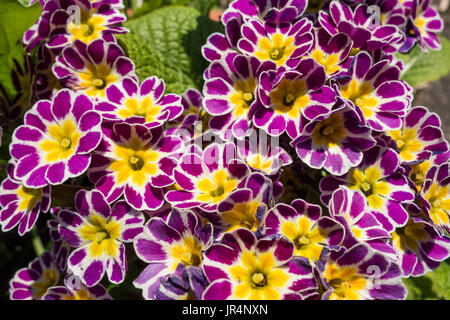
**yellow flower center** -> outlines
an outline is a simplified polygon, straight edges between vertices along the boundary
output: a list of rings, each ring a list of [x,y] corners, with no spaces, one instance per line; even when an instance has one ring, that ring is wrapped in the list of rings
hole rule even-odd
[[[237,187],[237,180],[227,176],[227,172],[223,169],[218,169],[213,175],[213,180],[206,178],[199,180],[197,184],[197,188],[200,193],[197,197],[197,200],[207,203],[207,202],[211,202],[214,204],[218,203],[224,199],[227,195]]]
[[[258,42],[258,49],[255,53],[255,56],[259,59],[263,61],[268,60],[272,60],[276,62],[278,66],[283,65],[289,58],[295,50],[294,41],[294,37],[284,37],[281,33],[277,33],[272,36],[271,40],[267,38],[260,38]]]
[[[346,135],[346,130],[343,124],[342,114],[336,113],[328,118],[318,123],[311,134],[313,141],[315,145],[324,146],[328,148],[333,147],[338,145]]]
[[[329,54],[331,55],[325,54],[322,50],[318,49],[316,49],[311,53],[311,57],[318,63],[324,67],[327,75],[329,75],[333,74],[341,69],[340,65],[339,64],[339,56],[336,54]]]
[[[123,183],[126,181],[131,182],[139,186],[143,186],[147,180],[147,177],[157,174],[158,170],[157,161],[161,158],[158,152],[152,149],[150,145],[144,145],[140,138],[136,137],[132,137],[128,145],[119,145],[115,146],[115,152],[116,159],[110,164],[109,169],[116,172],[117,183]]]
[[[341,95],[346,99],[350,100],[355,104],[360,107],[365,117],[368,118],[372,117],[374,114],[374,108],[378,105],[379,101],[372,95],[373,91],[373,87],[371,83],[365,82],[359,84],[357,80],[353,79],[350,83],[346,85],[341,88]]]
[[[357,300],[360,296],[358,292],[359,290],[363,290],[366,286],[367,281],[363,276],[359,274],[357,269],[353,267],[342,267],[330,262],[327,266],[324,272],[324,277],[328,283],[334,290],[332,294],[330,295],[330,299],[347,300]]]
[[[137,116],[144,117],[146,122],[150,122],[155,121],[160,112],[161,108],[160,106],[153,104],[151,97],[147,97],[139,101],[134,98],[128,98],[125,102],[123,106],[119,109],[117,113],[122,119],[126,119],[132,116]]]
[[[117,77],[106,63],[102,62],[102,63],[97,65],[93,64],[88,64],[86,67],[86,71],[79,74],[81,81],[79,85],[79,90],[85,90],[85,93],[90,96],[98,96],[105,97],[105,91],[107,86],[112,83],[117,81]]]
[[[392,233],[393,244],[398,248],[404,252],[408,247],[411,250],[416,251],[419,247],[419,243],[423,240],[428,238],[428,234],[424,228],[424,224],[420,223],[415,223],[413,219],[410,218],[405,226],[397,229]]]
[[[449,215],[450,209],[450,194],[449,196],[450,186],[440,186],[437,182],[433,182],[433,183],[424,195],[424,198],[430,203],[431,207],[430,212],[430,216],[434,223],[438,225],[444,225],[448,226],[450,223]]]
[[[237,283],[234,290],[233,294],[235,298],[240,299],[259,300],[263,299],[268,300],[277,300],[281,298],[279,290],[283,288],[289,278],[285,270],[275,267],[275,260],[272,252],[267,252],[257,256],[253,252],[245,251],[241,254],[240,260],[238,263],[230,268],[231,279]]]
[[[63,300],[94,300],[96,299],[92,296],[90,294],[85,287],[81,289],[77,290],[74,295],[67,295],[63,297]]]
[[[351,184],[348,186],[352,189],[360,190],[365,195],[370,206],[375,209],[378,209],[382,207],[384,201],[382,196],[389,194],[389,188],[388,184],[384,181],[379,181],[381,178],[381,171],[376,167],[369,167],[364,170],[356,169],[351,170],[349,174],[351,178]]]
[[[20,199],[19,208],[19,210],[23,211],[24,210],[31,211],[42,198],[43,194],[43,193],[42,189],[34,189],[21,186],[17,191],[18,198]]]
[[[93,257],[98,257],[105,253],[107,255],[113,257],[118,257],[118,246],[117,241],[120,237],[121,233],[121,225],[114,219],[109,219],[97,214],[91,214],[88,220],[85,221],[80,228],[80,232],[81,236],[85,241],[90,242],[90,252]]]
[[[75,23],[78,21],[72,21],[67,27],[68,32],[72,35],[70,41],[73,42],[76,40],[79,40],[87,44],[99,38],[102,32],[106,29],[104,25],[105,21],[103,17],[91,13],[86,11],[81,12],[80,24]]]
[[[231,210],[225,212],[221,214],[223,221],[230,227],[224,232],[229,232],[240,227],[244,227],[253,231],[256,231],[259,225],[259,221],[256,217],[257,209],[261,204],[257,201],[251,201],[249,202],[236,203]]]
[[[288,116],[297,120],[300,115],[301,110],[305,108],[310,101],[309,97],[307,93],[307,89],[306,82],[302,79],[292,80],[286,79],[281,81],[277,88],[270,93],[271,102],[274,107],[276,113],[281,114],[287,114]]]
[[[51,125],[47,128],[50,139],[45,140],[40,143],[40,147],[45,154],[45,160],[48,162],[57,162],[55,161],[66,159],[73,155],[79,142],[81,135],[72,119],[68,118],[60,124],[55,124]]]
[[[191,235],[186,235],[188,236],[184,236],[182,240],[174,245],[171,249],[171,255],[174,260],[172,267],[172,271],[176,269],[179,263],[188,266],[200,266],[202,262],[202,253],[203,247],[201,243],[197,239],[197,238]]]
[[[35,298],[41,298],[46,293],[49,288],[56,285],[59,277],[58,272],[55,268],[51,268],[49,269],[45,269],[43,273],[42,278],[38,281],[35,282],[31,285],[34,299]]]
[[[272,160],[270,159],[265,159],[259,154],[255,154],[251,159],[247,159],[247,164],[251,167],[255,169],[263,171],[269,174],[271,171],[272,164]]]
[[[233,112],[234,116],[238,117],[242,116],[246,116],[249,110],[249,109],[255,98],[254,93],[258,82],[254,78],[250,78],[246,80],[236,80],[234,83],[234,87],[235,93],[231,96],[230,101],[235,107]]]
[[[388,133],[396,143],[397,147],[400,152],[399,153],[400,158],[405,161],[411,161],[415,160],[415,154],[422,150],[423,146],[420,140],[417,139],[417,130],[413,128],[409,128],[403,131],[401,130],[393,130],[388,132]]]
[[[312,221],[306,217],[302,216],[295,222],[285,220],[281,225],[281,233],[294,243],[295,247],[295,252],[293,253],[297,256],[301,256],[318,261],[323,247],[319,244],[328,236],[325,230],[318,227]]]

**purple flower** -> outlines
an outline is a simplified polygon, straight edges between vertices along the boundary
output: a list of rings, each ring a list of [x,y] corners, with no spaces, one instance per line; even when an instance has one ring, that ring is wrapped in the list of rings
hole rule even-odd
[[[393,231],[395,227],[400,227],[406,224],[408,217],[406,210],[402,207],[402,203],[412,202],[415,197],[414,192],[409,185],[405,176],[398,171],[399,165],[399,160],[395,151],[391,149],[376,146],[364,152],[363,161],[359,167],[351,169],[347,174],[340,176],[328,176],[322,179],[319,186],[322,193],[321,199],[324,204],[328,204],[332,192],[342,185],[361,191],[365,196],[368,206],[367,208],[376,218],[388,232]]]
[[[346,33],[353,41],[353,47],[356,52],[363,51],[373,51],[381,48],[386,52],[395,52],[399,42],[403,41],[403,35],[398,27],[394,25],[382,25],[374,21],[373,13],[366,4],[360,4],[355,9],[351,9],[350,7],[339,1],[332,1],[329,7],[329,12],[321,11],[319,14],[319,22],[332,36],[340,32]]]
[[[392,258],[394,260],[398,259],[393,248],[387,242],[390,240],[391,236],[377,220],[373,214],[369,212],[364,195],[358,190],[351,190],[346,187],[342,186],[332,194],[329,206],[330,216],[340,222],[345,228],[345,237],[343,244],[346,248],[350,248],[354,245],[360,242],[368,244],[372,249]]]
[[[412,98],[412,90],[406,82],[400,80],[400,69],[386,60],[374,63],[372,59],[368,53],[360,52],[354,59],[349,70],[349,76],[338,79],[336,89],[347,102],[357,110],[361,117],[372,129],[377,131],[396,130],[400,128],[402,124],[402,118],[410,107]]]
[[[115,26],[126,20],[126,16],[118,11],[124,7],[120,0],[103,0],[99,1],[79,0],[71,0],[67,1],[59,0],[49,0],[42,4],[42,14],[33,26],[32,26],[24,33],[22,41],[30,51],[42,41],[46,41],[49,46],[57,50],[68,45],[75,40],[81,40],[87,44],[95,39],[104,38],[110,41],[114,39],[112,34],[128,32],[124,27]]]
[[[21,236],[32,229],[38,219],[40,212],[46,213],[50,207],[50,186],[46,186],[42,188],[26,188],[21,182],[14,179],[13,174],[15,166],[11,161],[7,166],[8,177],[3,181],[0,187],[0,205],[2,208],[0,212],[0,223],[4,232],[9,231],[18,225],[18,232]]]
[[[164,279],[169,275],[173,274],[181,264],[187,267],[197,267],[202,265],[203,261],[203,250],[207,248],[212,242],[213,230],[212,226],[209,222],[203,227],[197,215],[192,212],[182,212],[175,209],[169,215],[165,221],[159,217],[153,217],[146,224],[143,232],[137,236],[134,242],[134,247],[138,257],[149,264],[134,282],[135,287],[143,290],[143,295],[145,299],[155,299],[155,294],[160,287],[160,284],[164,285]]]
[[[10,281],[10,287],[9,291],[11,300],[40,300],[45,294],[49,288],[55,286],[59,279],[59,271],[54,262],[52,255],[47,251],[40,256],[29,263],[28,267],[24,268],[18,270]]]
[[[420,197],[425,208],[426,213],[441,236],[444,235],[444,229],[450,232],[450,164],[447,162],[441,165],[435,165],[428,171],[420,193]]]
[[[22,181],[24,186],[28,188],[39,188],[51,184],[60,184],[69,178],[77,177],[87,170],[91,160],[91,152],[100,142],[102,135],[100,128],[101,116],[93,110],[93,103],[86,95],[75,93],[67,89],[62,89],[50,100],[40,100],[25,115],[25,123],[17,128],[14,132],[10,150],[11,155],[17,163],[14,172],[14,177],[18,180]]]
[[[213,62],[207,70],[208,78],[205,83],[203,91],[204,99],[203,103],[206,111],[213,116],[209,122],[210,129],[218,130],[223,138],[227,140],[232,136],[241,139],[248,134],[252,124],[251,120],[255,112],[261,105],[257,97],[259,77],[263,71],[276,69],[276,65],[269,61],[262,63],[256,58],[233,54],[229,54],[223,60]]]
[[[136,236],[142,232],[144,220],[142,213],[135,211],[123,201],[116,202],[112,209],[100,191],[93,190],[88,192],[83,190],[76,194],[75,203],[76,212],[64,209],[59,212],[59,217],[61,221],[59,228],[60,235],[69,245],[76,248],[70,255],[68,261],[68,268],[74,275],[79,277],[86,286],[91,287],[97,284],[102,279],[106,270],[109,280],[114,283],[122,283],[127,271],[127,264],[125,248],[125,242],[132,242]]]
[[[369,246],[362,244],[357,244],[351,248],[345,250],[343,249],[337,252],[332,251],[328,254],[323,254],[322,259],[322,264],[319,264],[320,276],[325,290],[321,299],[340,300],[368,300],[379,299],[384,300],[401,299],[405,299],[407,295],[407,291],[401,280],[401,272],[397,264],[396,264],[383,255],[371,250]]]
[[[238,142],[237,149],[239,157],[244,160],[247,165],[254,171],[260,172],[272,178],[278,174],[282,167],[290,165],[292,162],[292,158],[284,148],[279,146],[272,146],[268,144],[270,139],[266,139],[267,143],[264,143],[263,133],[254,131],[255,134],[251,134],[250,137],[242,142]],[[259,143],[255,142],[255,138],[258,139]]]
[[[254,123],[256,127],[264,129],[268,134],[277,136],[286,131],[293,140],[299,135],[302,122],[301,115],[310,120],[322,118],[328,113],[336,102],[336,96],[332,89],[324,84],[326,79],[325,70],[320,64],[316,63],[314,59],[309,58],[301,60],[295,69],[287,69],[280,68],[279,72],[273,71],[264,72],[261,76],[260,81],[259,96],[264,107],[259,108],[254,115]]]
[[[351,51],[353,42],[351,38],[346,33],[338,33],[331,36],[324,28],[314,28],[313,30],[314,40],[313,45],[308,55],[325,68],[327,78],[346,72],[348,67],[346,61],[349,61],[348,57]]]
[[[150,128],[159,126],[163,124],[167,121],[173,120],[179,116],[183,109],[181,102],[181,98],[177,95],[173,94],[164,95],[165,86],[164,81],[156,77],[149,77],[140,84],[133,78],[126,77],[119,82],[113,83],[106,88],[106,101],[96,104],[96,110],[100,112],[105,119],[116,120],[125,120],[129,123],[137,123],[144,124]]]
[[[442,32],[444,26],[443,21],[436,10],[431,6],[431,0],[413,0],[409,1],[411,5],[410,15],[407,22],[406,29],[406,39],[403,45],[400,49],[401,52],[407,52],[412,49],[415,44],[418,43],[423,51],[428,51],[428,49],[435,50],[441,50],[441,43],[436,34]]]
[[[241,16],[246,20],[253,18],[255,18],[276,24],[283,23],[290,23],[301,17],[305,10],[308,2],[307,0],[238,0],[231,3],[227,9],[223,14],[222,20],[225,24],[230,19],[237,16]]]
[[[260,21],[255,19],[251,19],[242,26],[242,37],[238,42],[238,48],[243,54],[253,56],[257,58],[261,61],[274,61],[279,67],[286,65],[293,68],[299,62],[301,57],[305,55],[311,48],[313,40],[311,29],[312,23],[308,20],[304,18],[292,25],[287,26],[283,25],[278,26]]]
[[[215,211],[219,203],[229,195],[234,190],[243,186],[246,178],[250,171],[246,164],[237,159],[235,145],[231,143],[227,143],[221,145],[214,143],[205,148],[202,154],[191,153],[182,156],[174,173],[174,178],[180,190],[172,190],[166,193],[166,200],[172,204],[175,208],[184,209],[198,207],[206,211]]]
[[[295,148],[300,159],[311,167],[318,169],[324,168],[333,175],[341,175],[347,173],[350,169],[359,165],[363,159],[363,151],[364,151],[374,146],[376,142],[372,137],[370,128],[361,124],[357,112],[343,104],[342,106],[329,113],[325,119],[314,120],[305,125],[300,135],[290,143]]]
[[[84,92],[89,96],[96,99],[106,99],[106,87],[110,84],[118,81],[127,76],[132,77],[136,77],[133,63],[129,58],[125,57],[123,51],[117,44],[100,40],[96,40],[87,45],[77,39],[72,46],[65,48],[57,58],[52,70],[56,76],[64,86],[80,92]]]
[[[240,188],[231,192],[225,199],[220,202],[217,209],[219,217],[221,228],[224,232],[229,232],[241,227],[246,228],[254,232],[256,232],[259,227],[262,220],[265,215],[271,199],[271,190],[272,184],[271,180],[259,173],[253,173],[247,177],[244,185]]]
[[[241,228],[229,233],[225,233],[218,243],[214,243],[206,250],[203,265],[203,269],[210,283],[203,294],[203,300],[222,300],[229,299],[234,300],[238,299],[261,300],[302,299],[302,294],[316,288],[311,266],[306,259],[297,257],[293,258],[294,248],[293,244],[284,238],[278,237],[268,237],[257,240],[256,236],[249,230]]]
[[[201,300],[202,294],[208,283],[208,282],[200,267],[186,266],[179,264],[175,273],[171,274],[164,278],[161,278],[161,283],[159,287],[155,292],[154,296],[156,300]]]
[[[123,193],[127,202],[137,210],[155,210],[162,206],[164,201],[164,188],[174,183],[173,172],[177,162],[173,155],[182,145],[182,140],[174,136],[165,136],[162,127],[151,129],[139,124],[116,123],[104,128],[104,136],[102,142],[93,155],[92,165],[88,172],[88,177],[96,184],[96,189],[102,192],[109,203],[115,202]]]
[[[395,146],[399,153],[400,160],[404,163],[408,164],[415,163],[429,159],[431,155],[446,152],[449,147],[443,136],[442,130],[440,129],[441,123],[438,115],[430,112],[424,107],[413,107],[402,121],[402,127],[398,130],[389,131],[385,133],[395,142]]]
[[[55,286],[48,289],[46,294],[42,298],[42,300],[112,300],[112,299],[107,290],[100,284],[90,287],[84,286],[79,278],[70,273],[69,273],[64,280],[64,286]]]
[[[446,260],[450,255],[450,239],[446,236],[440,236],[429,222],[418,216],[410,215],[408,222],[404,227],[398,228],[392,233],[392,241],[393,247],[396,251],[399,258],[399,265],[402,269],[403,277],[415,276],[414,277],[420,276],[438,267],[442,261]]]
[[[266,236],[280,234],[284,236],[294,244],[294,256],[299,256],[307,258],[311,263],[319,261],[323,248],[328,247],[336,248],[341,245],[343,238],[344,240],[345,231],[343,226],[333,218],[322,215],[322,210],[320,206],[308,203],[301,199],[296,199],[289,205],[283,203],[279,203],[269,211],[265,219],[262,233]]]

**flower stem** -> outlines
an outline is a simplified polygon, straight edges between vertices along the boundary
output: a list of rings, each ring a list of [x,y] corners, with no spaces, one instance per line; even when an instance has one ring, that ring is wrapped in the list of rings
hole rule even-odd
[[[34,227],[31,231],[32,240],[32,244],[35,252],[37,256],[40,256],[45,250],[40,237],[38,233],[37,227]]]

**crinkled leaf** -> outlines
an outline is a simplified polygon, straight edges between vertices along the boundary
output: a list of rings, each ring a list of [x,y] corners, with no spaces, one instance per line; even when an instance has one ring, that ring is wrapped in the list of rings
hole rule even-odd
[[[405,64],[405,68],[402,75],[402,79],[409,83],[412,87],[416,87],[421,84],[427,82],[435,81],[450,73],[450,40],[443,36],[439,36],[442,45],[442,49],[438,51],[431,51],[428,53],[422,51],[418,45],[408,54],[397,54],[397,57],[401,59]]]
[[[154,75],[163,79],[166,83],[168,92],[181,93],[188,88],[193,87],[201,90],[203,83],[203,73],[208,64],[201,54],[201,47],[206,41],[208,36],[214,32],[221,31],[221,25],[200,14],[195,8],[171,6],[158,9],[136,19],[129,21],[123,25],[131,32],[118,37],[121,44],[135,64],[137,72],[141,80]]]

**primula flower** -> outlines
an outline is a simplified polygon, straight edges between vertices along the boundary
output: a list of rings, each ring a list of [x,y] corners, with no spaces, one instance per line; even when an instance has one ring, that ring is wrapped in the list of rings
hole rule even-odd
[[[413,0],[408,2],[410,2],[411,8],[406,27],[406,41],[400,49],[401,52],[407,52],[411,50],[418,41],[418,43],[423,51],[428,51],[428,49],[435,50],[441,50],[441,43],[436,34],[442,32],[444,26],[443,21],[438,12],[431,6],[431,0]]]
[[[402,269],[403,277],[415,276],[414,277],[420,276],[438,267],[442,261],[446,260],[450,255],[450,239],[446,236],[440,236],[429,222],[422,218],[411,214],[407,223],[404,227],[398,228],[392,233],[392,243],[393,247],[396,251],[399,258],[399,265]]]
[[[164,95],[165,86],[164,81],[156,77],[149,77],[139,85],[134,78],[125,77],[121,82],[113,83],[106,88],[106,101],[97,103],[96,108],[102,115],[105,119],[118,120],[125,120],[129,122],[144,124],[150,128],[159,126],[168,121],[173,120],[179,116],[183,109],[180,96],[173,94]]]
[[[134,242],[134,247],[138,257],[149,264],[134,282],[135,287],[143,290],[143,295],[145,299],[155,299],[155,293],[160,287],[160,280],[168,275],[175,273],[180,264],[187,266],[197,267],[202,265],[203,261],[203,250],[207,248],[213,240],[213,226],[208,222],[203,228],[199,218],[192,212],[182,212],[175,209],[168,216],[166,221],[159,217],[153,217],[146,224],[143,232],[137,236]]]
[[[200,267],[186,266],[179,264],[175,273],[171,274],[165,278],[161,278],[161,283],[159,287],[155,292],[154,296],[156,300],[201,300],[202,294],[208,283],[208,282]]]
[[[440,165],[450,160],[450,151],[435,155],[430,157],[430,159],[421,162],[417,164],[407,165],[404,167],[406,168],[405,173],[410,179],[410,184],[417,189],[418,192],[420,192],[424,182],[427,174],[431,167],[436,165]]]
[[[37,22],[24,33],[22,41],[30,51],[38,44],[44,40],[49,47],[57,50],[69,45],[72,41],[79,40],[88,43],[94,40],[104,38],[109,40],[113,40],[113,34],[128,32],[127,29],[117,26],[126,20],[126,16],[119,11],[124,6],[117,0],[107,1],[71,0],[67,1],[59,0],[49,0],[42,4],[42,13]]]
[[[373,250],[378,251],[385,255],[390,257],[396,261],[397,255],[391,246],[386,243],[390,240],[391,236],[377,220],[373,214],[369,212],[364,195],[358,190],[351,190],[346,187],[342,186],[332,194],[329,206],[330,216],[340,222],[345,228],[345,237],[343,244],[346,248],[350,248],[354,245],[360,242],[368,244]]]
[[[252,170],[263,173],[271,178],[279,173],[281,168],[289,165],[292,163],[292,159],[288,152],[282,147],[269,145],[270,139],[267,139],[268,143],[264,144],[263,140],[263,135],[260,131],[257,135],[259,143],[255,143],[253,137],[257,136],[252,134],[251,136],[242,143],[238,143],[237,150],[238,150],[238,154]]]
[[[333,175],[341,175],[347,173],[350,169],[359,165],[363,159],[363,151],[364,151],[374,146],[376,142],[372,137],[370,128],[361,124],[357,112],[343,104],[342,106],[329,113],[325,119],[314,120],[308,123],[303,129],[301,134],[290,143],[295,148],[300,159],[311,167],[318,169],[324,168]]]
[[[172,190],[166,193],[166,200],[172,204],[175,208],[184,209],[198,207],[203,210],[211,212],[216,210],[219,203],[229,195],[234,190],[243,186],[246,178],[250,171],[246,164],[237,159],[235,145],[231,143],[221,144],[221,145],[214,143],[205,148],[202,154],[191,153],[182,156],[179,161],[177,167],[174,171],[174,178],[181,190]]]
[[[40,100],[25,114],[24,125],[19,126],[14,132],[10,150],[11,155],[17,162],[14,172],[14,177],[22,182],[26,188],[39,188],[51,184],[60,184],[69,178],[76,177],[84,173],[90,164],[91,158],[91,151],[96,148],[100,141],[102,136],[100,128],[101,116],[93,110],[93,103],[86,95],[75,93],[67,89],[62,89],[50,100]]]
[[[420,197],[425,207],[425,211],[427,215],[442,236],[444,233],[443,228],[450,232],[450,165],[448,162],[441,165],[434,166],[428,171],[420,193]]]
[[[47,250],[43,254],[29,263],[28,267],[18,270],[10,281],[10,299],[15,300],[40,300],[45,294],[49,288],[54,286],[58,283],[59,277],[59,271],[56,266],[52,256]]]
[[[75,196],[75,212],[63,208],[58,214],[61,221],[59,228],[60,235],[69,245],[76,248],[70,255],[68,261],[68,268],[74,275],[79,277],[86,286],[91,287],[97,284],[102,278],[106,271],[109,280],[114,283],[120,283],[124,280],[127,270],[127,263],[124,243],[133,241],[136,236],[142,232],[144,220],[142,213],[135,211],[123,201],[116,202],[112,208],[106,201],[102,193],[96,190],[90,191],[81,190]]]
[[[262,232],[265,236],[280,234],[284,236],[294,244],[294,256],[306,257],[311,263],[319,261],[323,248],[328,247],[337,248],[341,244],[345,234],[344,227],[338,222],[332,218],[322,215],[322,210],[320,206],[308,203],[301,199],[296,199],[289,205],[283,203],[279,203],[269,211],[264,221],[264,226]]]
[[[102,192],[110,203],[115,201],[123,194],[130,205],[137,210],[155,210],[162,206],[164,201],[164,187],[173,184],[173,170],[176,165],[176,159],[172,156],[182,145],[182,140],[174,136],[165,136],[161,126],[151,130],[143,125],[136,124],[132,125],[125,123],[117,123],[112,125],[111,131],[104,128],[104,138],[93,156],[93,161],[88,173],[89,178],[95,183],[96,189]]]
[[[193,125],[195,121],[199,120],[200,115],[204,112],[203,109],[203,97],[201,93],[195,89],[189,88],[181,95],[181,104],[183,108],[181,114],[171,122],[169,122],[169,126],[173,125],[178,128],[185,129],[189,128]]]
[[[256,232],[269,206],[271,198],[271,190],[272,184],[271,180],[259,173],[253,173],[247,177],[245,184],[240,188],[230,193],[219,205],[217,209],[223,232],[229,232],[241,227],[249,229],[254,232]]]
[[[49,288],[47,292],[43,297],[42,300],[112,300],[112,299],[107,290],[100,284],[96,285],[92,287],[87,287],[81,284],[81,286],[79,289],[64,287],[66,286],[57,286]]]
[[[402,119],[402,127],[398,130],[387,131],[386,133],[395,143],[401,161],[406,164],[415,163],[428,159],[431,155],[435,154],[442,153],[448,150],[448,145],[443,136],[442,130],[440,128],[441,123],[438,115],[430,112],[424,107],[415,107],[410,109],[406,117]]]
[[[328,78],[347,71],[347,67],[344,62],[346,61],[351,51],[353,42],[351,38],[346,33],[338,33],[331,36],[324,28],[314,28],[313,30],[314,40],[313,45],[308,55],[325,68],[326,76]]]
[[[302,293],[316,288],[311,266],[304,258],[293,258],[294,247],[292,243],[284,238],[279,238],[270,237],[257,240],[256,236],[249,230],[241,228],[229,233],[225,233],[218,243],[214,243],[205,253],[203,269],[210,283],[203,294],[203,300],[223,300],[227,299],[234,300],[238,299],[263,300],[302,299]]]
[[[319,264],[320,276],[324,286],[324,293],[321,299],[340,300],[364,300],[383,299],[394,300],[405,299],[407,295],[407,291],[401,280],[401,272],[398,266],[383,255],[371,250],[369,246],[362,244],[358,244],[346,250],[341,250],[337,252],[330,251],[329,254],[323,254],[321,264]]]
[[[82,92],[95,99],[106,99],[106,87],[110,84],[119,81],[126,76],[135,77],[134,63],[128,58],[124,56],[122,49],[115,43],[102,40],[96,40],[87,45],[77,39],[73,45],[64,49],[61,54],[57,57],[52,69],[54,73],[64,86],[80,92]]]
[[[274,24],[285,23],[289,23],[293,22],[303,14],[309,1],[305,0],[238,0],[233,2],[232,2],[223,14],[222,19],[224,23],[228,22],[232,17],[241,16],[246,20],[253,18],[257,18]]]
[[[19,181],[13,177],[14,165],[11,161],[7,166],[8,177],[3,181],[0,187],[0,205],[2,208],[0,212],[0,223],[2,227],[2,231],[7,232],[18,225],[18,232],[21,236],[32,229],[38,219],[40,212],[46,213],[50,207],[50,186],[46,186],[42,188],[27,188]]]
[[[277,136],[286,131],[292,139],[296,138],[300,132],[302,114],[308,120],[322,118],[329,112],[336,101],[336,96],[332,89],[324,84],[326,77],[324,68],[313,59],[302,59],[295,69],[282,69],[278,71],[269,71],[262,74],[260,79],[259,96],[264,107],[259,108],[254,117],[254,125],[265,130],[268,134]]]
[[[72,0],[72,5],[77,5],[79,12],[79,17],[73,17],[73,7],[64,8],[65,4],[61,5],[62,0],[52,1],[59,2],[61,9],[57,9],[52,16],[51,21],[53,23],[46,46],[53,50],[59,50],[70,45],[76,40],[82,41],[83,43],[88,44],[98,39],[104,39],[108,41],[114,40],[112,34],[126,33],[128,30],[117,25],[126,21],[126,16],[117,9],[106,3],[96,6],[89,1],[85,0]]]
[[[373,13],[365,3],[358,5],[354,10],[340,1],[331,1],[329,8],[329,12],[320,11],[318,20],[322,26],[332,35],[342,32],[350,36],[353,42],[353,47],[355,52],[364,51],[373,51],[382,48],[384,52],[396,52],[395,48],[403,39],[403,35],[398,27],[394,25],[384,25],[375,23]]]
[[[338,79],[336,89],[345,100],[357,110],[361,118],[374,130],[378,131],[395,130],[400,129],[402,123],[401,119],[406,113],[410,106],[412,98],[412,90],[406,82],[400,80],[400,69],[386,60],[375,63],[367,52],[360,52],[354,59],[349,69],[349,76]]]
[[[238,42],[239,51],[246,55],[254,56],[261,61],[266,61],[270,60],[275,62],[278,67],[286,65],[293,67],[298,63],[300,58],[306,54],[312,46],[313,38],[311,31],[312,22],[304,18],[292,25],[284,26],[278,26],[252,19],[246,22],[242,27],[242,37]]]
[[[206,111],[213,116],[209,122],[209,127],[220,132],[221,137],[227,140],[233,136],[241,140],[247,134],[252,124],[251,120],[256,110],[261,106],[257,95],[259,78],[262,72],[276,68],[275,64],[269,61],[262,63],[256,58],[232,54],[219,61],[213,62],[207,71],[208,77],[205,83],[203,91],[204,99],[203,103]]]
[[[348,173],[342,176],[328,176],[322,179],[319,186],[322,193],[321,199],[324,204],[328,203],[333,191],[337,189],[341,184],[351,189],[360,190],[365,197],[368,205],[368,211],[372,213],[388,232],[392,231],[396,227],[402,226],[408,221],[408,215],[401,203],[411,202],[415,199],[415,194],[408,184],[406,177],[397,170],[399,166],[399,160],[395,150],[384,148],[380,146],[376,146],[364,152],[363,161],[359,167],[351,169]]]

